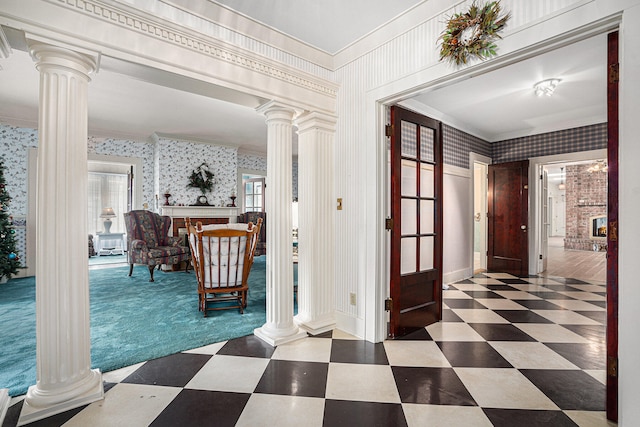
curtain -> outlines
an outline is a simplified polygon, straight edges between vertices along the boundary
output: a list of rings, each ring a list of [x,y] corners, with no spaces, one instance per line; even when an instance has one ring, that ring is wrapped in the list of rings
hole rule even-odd
[[[112,223],[111,232],[126,232],[124,222],[123,213],[127,212],[127,204],[128,178],[126,174],[118,174],[90,172],[88,186],[88,232],[94,235],[104,231],[104,219],[99,217],[103,208],[111,207],[114,211],[117,217],[111,219]]]

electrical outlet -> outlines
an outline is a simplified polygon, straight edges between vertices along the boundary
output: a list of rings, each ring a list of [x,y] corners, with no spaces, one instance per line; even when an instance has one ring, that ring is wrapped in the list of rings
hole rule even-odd
[[[356,294],[354,293],[350,293],[350,304],[352,305],[356,305]]]

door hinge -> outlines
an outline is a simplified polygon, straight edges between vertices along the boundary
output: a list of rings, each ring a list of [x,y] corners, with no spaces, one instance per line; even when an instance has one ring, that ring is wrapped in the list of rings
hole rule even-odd
[[[618,367],[618,362],[617,358],[612,357],[608,357],[607,360],[607,376],[612,377],[617,377]]]
[[[541,253],[539,256],[540,261],[541,260],[543,259],[543,255]]]
[[[392,299],[390,298],[387,299],[386,298],[384,303],[385,311],[391,311],[392,309]]]
[[[543,175],[540,175],[540,180],[543,180]]]
[[[391,137],[393,134],[393,126],[391,125],[386,125],[385,128],[385,136],[387,137]]]
[[[620,64],[617,63],[609,65],[609,76],[608,78],[609,84],[615,83],[619,82],[619,65]]]
[[[392,230],[393,226],[393,219],[391,218],[386,218],[385,221],[385,229],[389,231],[390,230]]]

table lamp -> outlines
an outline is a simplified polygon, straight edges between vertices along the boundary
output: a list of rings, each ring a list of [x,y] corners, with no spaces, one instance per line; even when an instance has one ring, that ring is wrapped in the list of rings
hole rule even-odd
[[[110,228],[112,224],[112,222],[110,218],[114,218],[116,216],[114,210],[110,207],[106,207],[108,208],[103,208],[100,217],[105,219],[103,223],[105,232],[105,234],[109,234],[110,232]]]

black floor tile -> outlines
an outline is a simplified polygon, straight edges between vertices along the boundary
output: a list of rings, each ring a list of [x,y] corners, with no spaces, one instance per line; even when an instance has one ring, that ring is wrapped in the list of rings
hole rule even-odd
[[[515,291],[518,290],[518,289],[506,284],[489,284],[485,285],[482,285],[489,289],[494,291],[497,290]]]
[[[269,358],[273,355],[275,348],[253,335],[249,335],[244,337],[238,338],[229,341],[216,353],[222,355],[228,355],[250,357]]]
[[[462,291],[473,298],[496,298],[505,299],[502,296],[492,291]]]
[[[587,301],[590,303],[602,308],[606,308],[606,301]]]
[[[28,424],[25,426],[32,427],[58,427],[62,426],[70,420],[89,405],[83,405],[83,406],[66,411]],[[6,416],[2,426],[8,426],[8,416]],[[17,426],[17,417],[16,420],[16,424],[12,424]],[[20,413],[19,411],[17,415],[19,417]],[[22,401],[20,406],[22,408]]]
[[[418,367],[392,367],[393,373],[402,403],[430,404],[437,405],[478,406],[452,368]]]
[[[549,320],[531,311],[527,310],[494,310],[494,312],[498,314],[507,320],[512,323],[543,323],[545,324],[554,323]],[[522,305],[529,300],[518,300],[517,303]]]
[[[543,284],[544,287],[553,291],[560,292],[573,292],[577,291],[577,289],[565,284]]]
[[[524,342],[537,341],[518,328],[510,324],[495,324],[478,323],[474,324],[468,324],[487,341],[522,341]]]
[[[506,409],[483,408],[484,412],[495,427],[512,427],[516,426],[537,427],[576,427],[576,424],[566,415],[560,411],[532,410]]]
[[[309,337],[316,338],[332,338],[333,336],[333,330],[316,335],[309,335]]]
[[[250,394],[184,389],[160,414],[150,426],[156,427],[193,426],[204,425],[227,426],[235,426],[251,395]]]
[[[563,308],[548,301],[542,300],[531,300],[533,299],[517,300],[512,300],[519,304],[532,310],[560,310]]]
[[[455,308],[476,309],[482,309],[487,308],[481,304],[473,299],[444,299],[443,302],[445,304],[450,308]]]
[[[385,352],[383,343],[378,343],[374,344],[367,341],[355,340],[333,340],[332,345],[330,359],[331,362],[344,363],[369,364],[388,364],[388,360]]]
[[[554,291],[526,291],[530,294],[537,296],[546,300],[559,300],[576,299]]]
[[[532,284],[529,282],[521,278],[512,279],[508,278],[503,278],[505,279],[496,279],[506,284]]]
[[[279,360],[271,360],[264,372],[255,390],[256,393],[262,393],[295,396],[317,397],[324,398],[326,388],[328,368],[329,364],[325,363],[295,361]]]
[[[581,370],[519,370],[524,375],[562,410],[605,411],[605,386],[585,372]]]
[[[426,330],[425,328],[422,328],[409,334],[395,339],[398,340],[411,340],[418,341],[418,340],[422,341],[426,340],[430,341],[434,340],[432,338]],[[452,311],[450,310],[443,310],[446,311]],[[443,312],[443,316],[444,318],[444,314]]]
[[[590,370],[602,370],[606,369],[606,344],[594,343],[590,343],[586,344],[582,343],[546,343],[544,344],[580,368]]]
[[[469,279],[465,279],[452,284],[455,286],[457,284],[474,284],[476,283]],[[485,278],[487,276],[473,276],[476,277],[481,277]]]
[[[602,324],[603,325],[605,325],[607,320],[607,315],[606,311],[574,311],[577,313],[584,316],[596,321]],[[589,303],[593,303],[594,302],[588,301]]]
[[[447,309],[443,309],[442,321],[445,322],[463,322],[463,320],[452,311],[453,310]]]
[[[179,353],[148,361],[121,382],[128,383],[156,385],[180,387],[184,387],[212,356],[201,354]]]
[[[494,349],[486,342],[437,342],[442,352],[453,367],[467,367],[490,368],[510,368],[513,366],[508,362]]]
[[[395,426],[400,427],[407,426],[407,424],[401,404],[348,401],[336,400],[326,400],[325,405],[323,426],[330,427],[340,427],[369,426],[382,427]]]
[[[606,325],[563,325],[564,328],[568,329],[589,340],[593,342],[606,344]]]

